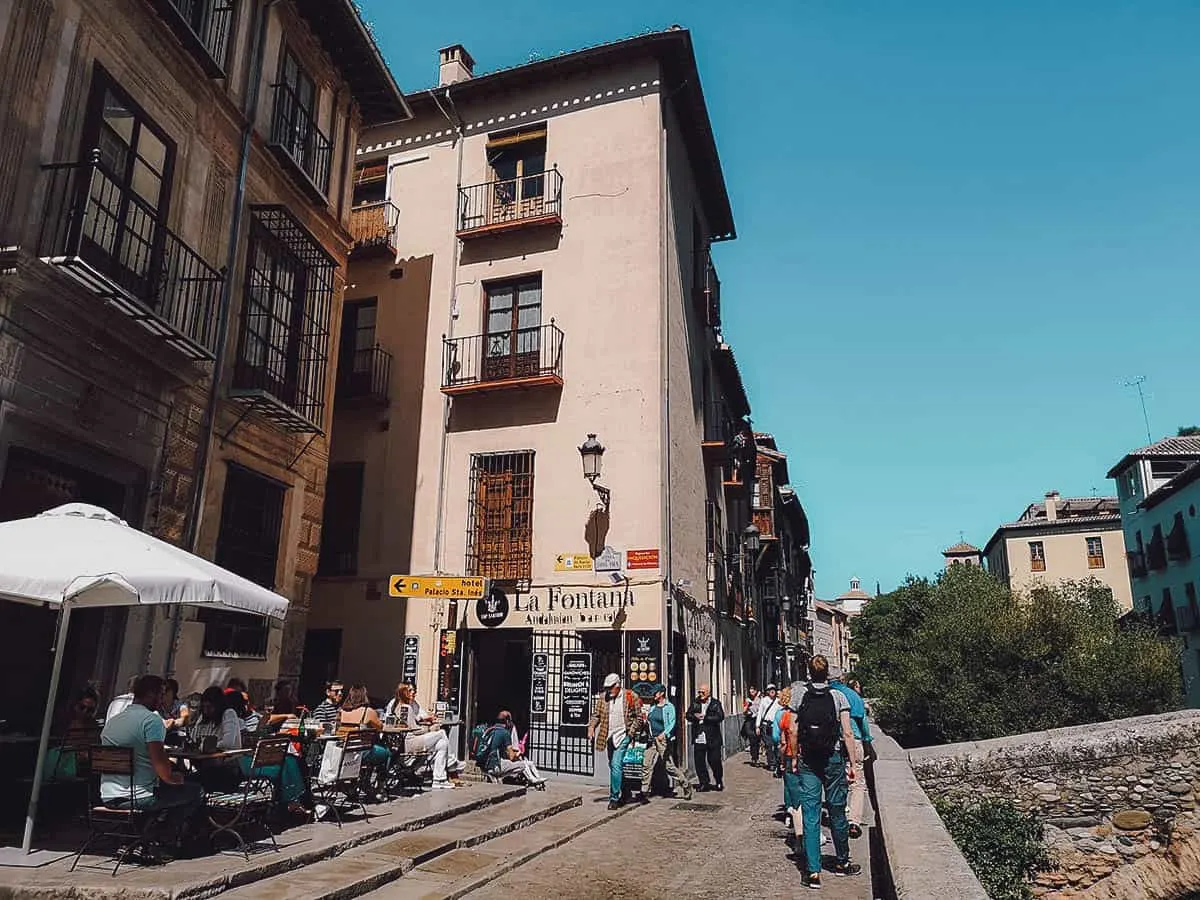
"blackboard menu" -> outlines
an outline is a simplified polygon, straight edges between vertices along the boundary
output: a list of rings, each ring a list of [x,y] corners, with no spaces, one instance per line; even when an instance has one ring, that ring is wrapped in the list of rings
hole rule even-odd
[[[459,681],[461,661],[461,645],[458,640],[457,630],[442,630],[439,649],[437,701],[446,704],[448,710],[453,713],[458,713],[459,691]]]
[[[627,681],[630,687],[645,700],[652,698],[655,688],[662,684],[661,633],[657,631],[636,631],[627,633],[626,657],[629,667]]]
[[[561,723],[562,727],[586,727],[590,715],[592,668],[592,653],[574,651],[564,653],[562,659],[562,690]]]
[[[410,684],[415,687],[418,667],[420,638],[416,635],[405,635],[403,645],[402,681]]]
[[[532,715],[544,717],[547,710],[548,655],[544,653],[534,653],[532,660],[531,701],[530,711]]]

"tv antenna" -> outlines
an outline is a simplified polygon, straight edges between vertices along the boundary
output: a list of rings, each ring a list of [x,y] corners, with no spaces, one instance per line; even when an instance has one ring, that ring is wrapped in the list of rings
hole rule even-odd
[[[1139,375],[1124,383],[1124,387],[1134,387],[1137,391],[1142,409],[1148,444],[1153,443],[1146,405],[1145,395],[1142,386],[1147,379],[1145,375]]]

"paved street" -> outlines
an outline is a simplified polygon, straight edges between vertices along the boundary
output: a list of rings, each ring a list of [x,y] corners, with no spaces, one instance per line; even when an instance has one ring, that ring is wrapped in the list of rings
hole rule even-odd
[[[699,898],[726,898],[737,895],[790,897],[802,892],[801,871],[789,847],[781,813],[782,785],[760,768],[751,767],[744,753],[727,760],[725,792],[695,795],[694,802],[718,807],[709,811],[674,810],[675,801],[656,798],[651,806],[625,814],[542,856],[468,895],[473,900],[568,898],[572,900],[598,900],[602,898],[655,898],[672,895]],[[853,859],[865,868],[858,878],[839,878],[826,871],[822,891],[811,895],[842,900],[860,900],[871,897],[867,832],[852,844]]]

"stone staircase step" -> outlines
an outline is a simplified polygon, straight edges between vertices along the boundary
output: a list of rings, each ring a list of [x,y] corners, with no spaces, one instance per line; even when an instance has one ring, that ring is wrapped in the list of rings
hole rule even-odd
[[[420,863],[400,880],[383,886],[368,894],[366,900],[456,900],[483,886],[496,878],[634,808],[626,807],[617,811],[608,811],[606,802],[595,802],[589,795],[576,807],[493,839],[482,846],[457,848],[428,861]]]
[[[529,794],[462,814],[419,830],[399,833],[347,851],[343,854],[237,888],[222,895],[229,900],[348,900],[390,885],[419,865],[430,866],[445,857],[488,842],[579,807],[583,799],[576,793],[562,794],[548,791]]]

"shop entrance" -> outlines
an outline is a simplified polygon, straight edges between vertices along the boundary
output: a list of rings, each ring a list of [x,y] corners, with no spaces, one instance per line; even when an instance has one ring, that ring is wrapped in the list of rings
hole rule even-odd
[[[529,715],[532,653],[532,631],[527,628],[484,632],[474,630],[471,641],[473,690],[472,723],[492,723],[501,709],[511,710],[520,735],[529,730]]]

